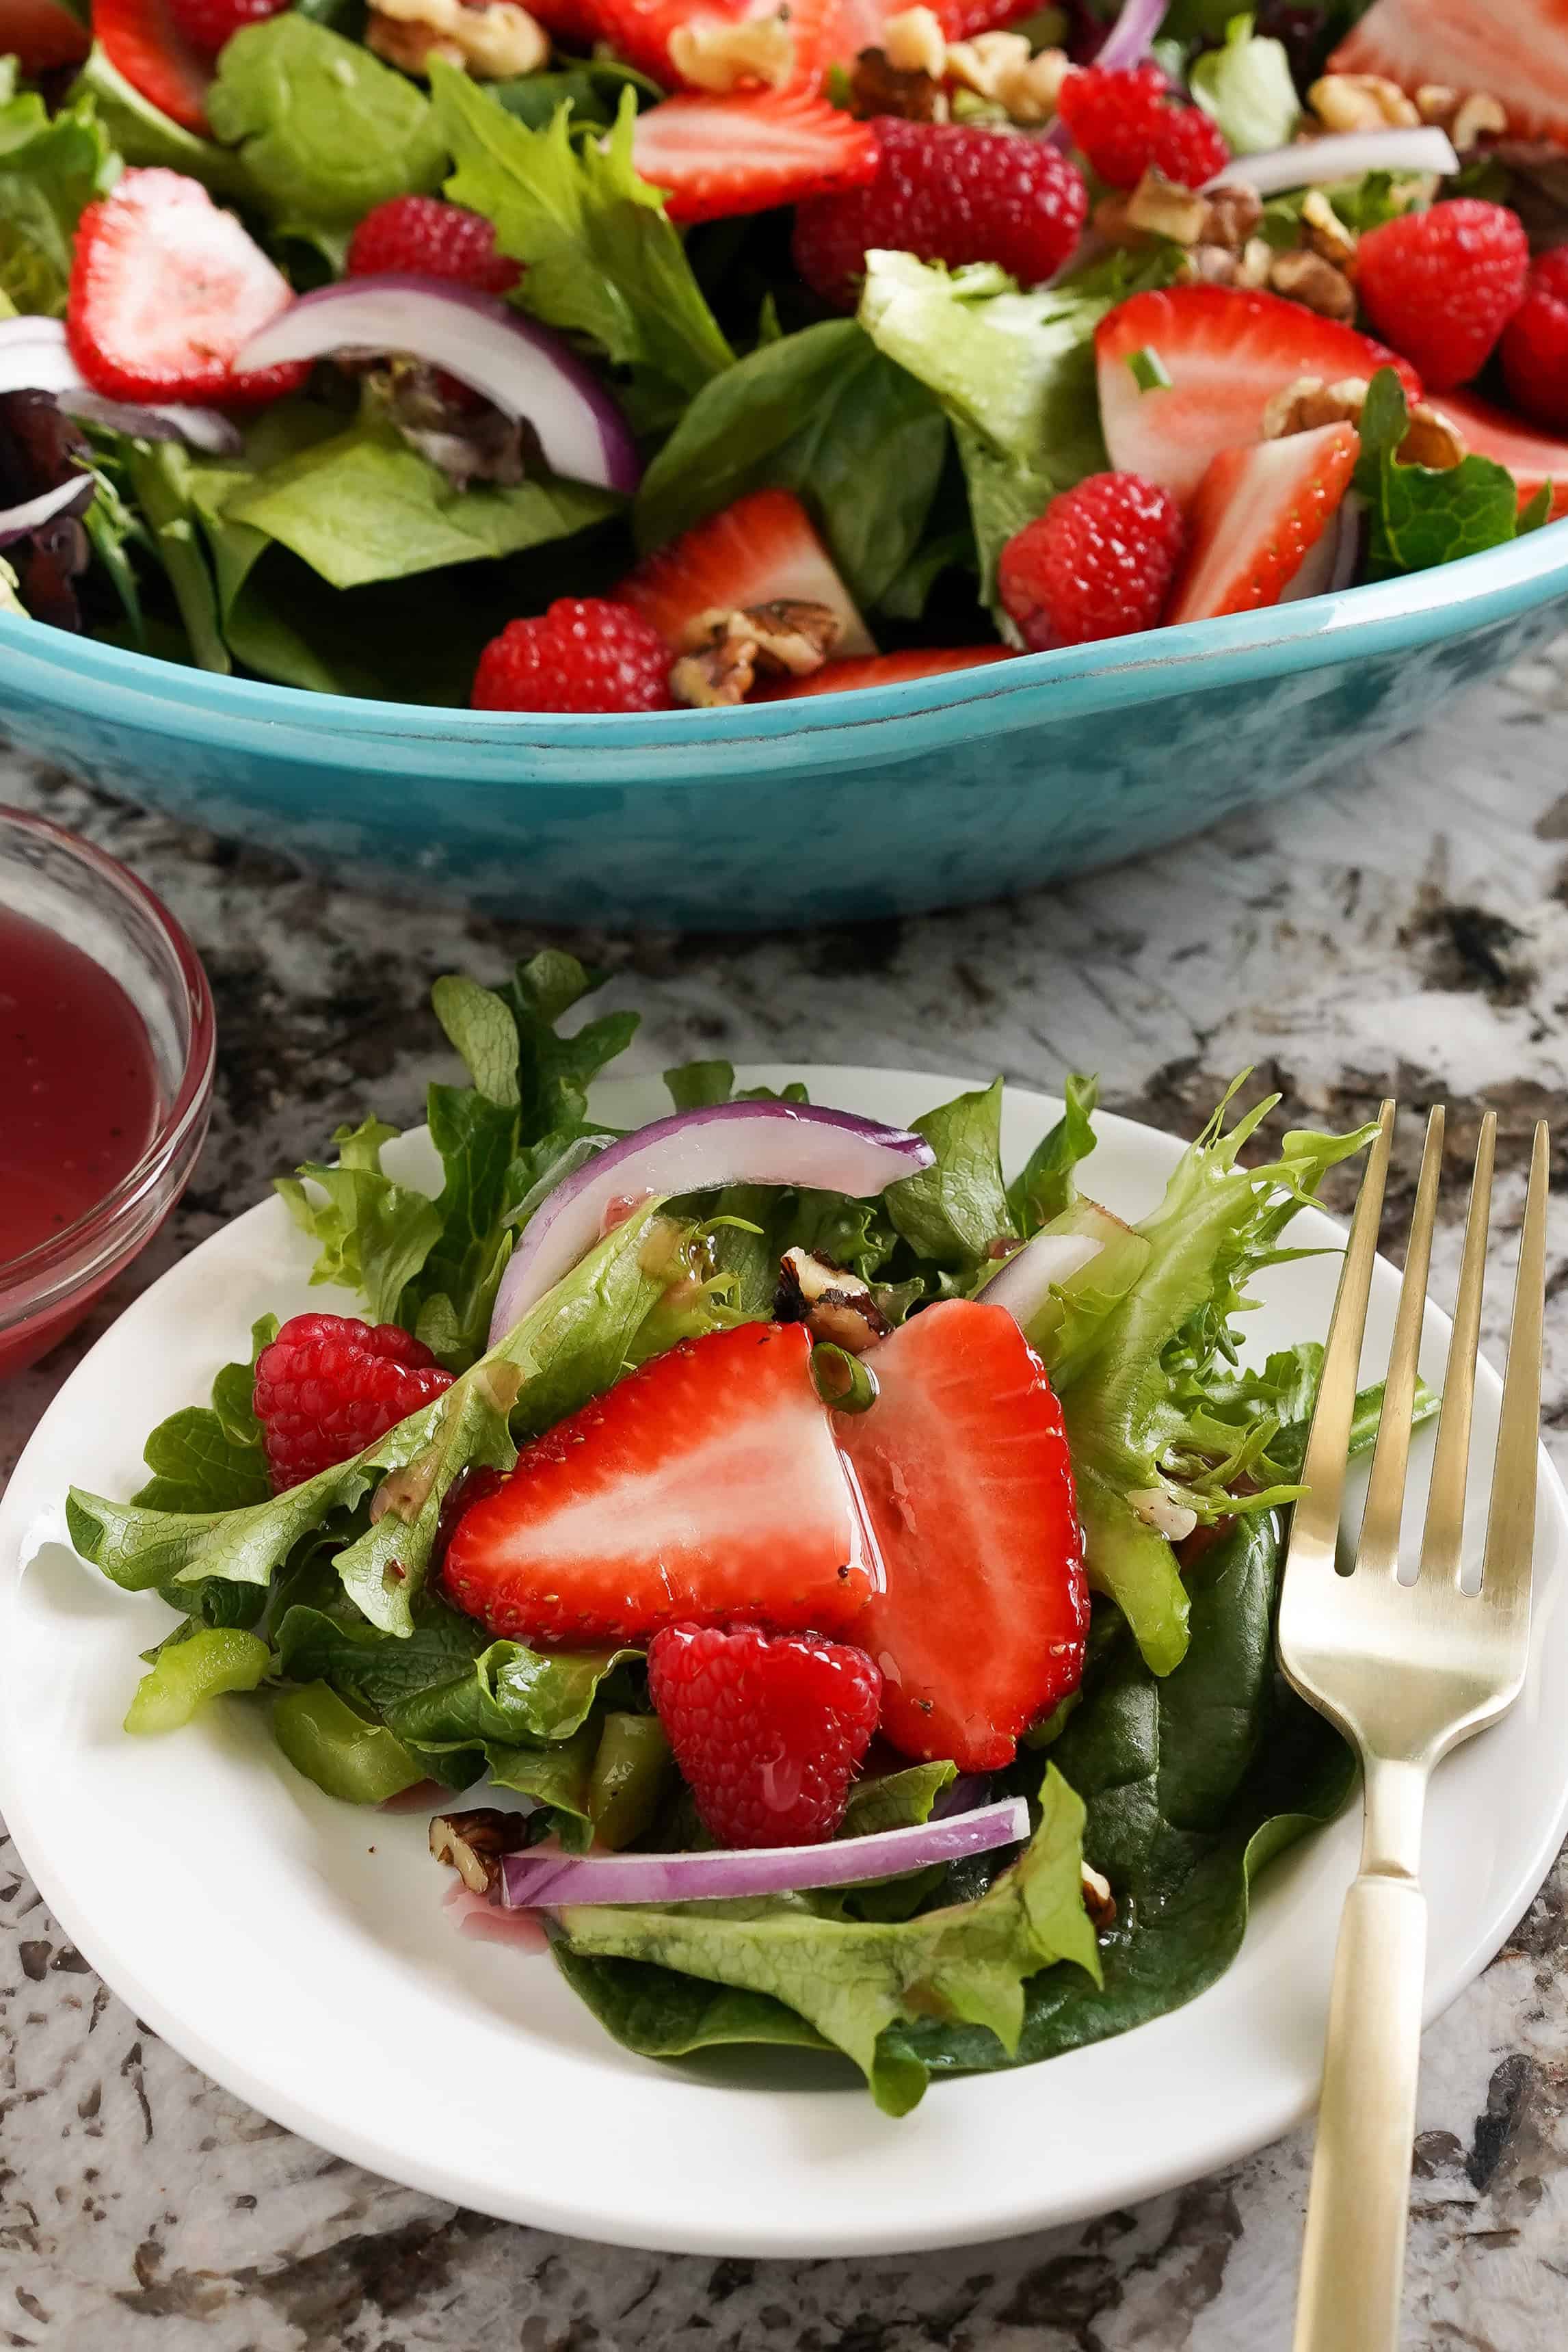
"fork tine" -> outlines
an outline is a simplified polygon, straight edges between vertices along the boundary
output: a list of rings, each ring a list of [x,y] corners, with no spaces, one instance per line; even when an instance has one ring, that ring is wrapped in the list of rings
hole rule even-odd
[[[1514,1618],[1521,1629],[1528,1624],[1535,1520],[1545,1273],[1545,1230],[1549,1166],[1549,1136],[1545,1121],[1536,1126],[1521,1234],[1483,1564],[1482,1597]]]
[[[1287,1593],[1308,1562],[1333,1570],[1361,1352],[1395,1118],[1396,1103],[1389,1097],[1380,1105],[1378,1135],[1374,1143],[1359,1192],[1343,1262],[1325,1350],[1322,1377],[1300,1478],[1307,1490],[1294,1507],[1287,1559]]]
[[[1407,1247],[1406,1258],[1376,1441],[1356,1558],[1356,1573],[1396,1574],[1416,1376],[1424,1315],[1446,1119],[1442,1105],[1430,1112]]]
[[[1495,1146],[1496,1113],[1490,1110],[1484,1117],[1479,1137],[1458,1295],[1448,1358],[1422,1544],[1420,1573],[1458,1582],[1461,1568],[1474,1384],[1482,1303]]]

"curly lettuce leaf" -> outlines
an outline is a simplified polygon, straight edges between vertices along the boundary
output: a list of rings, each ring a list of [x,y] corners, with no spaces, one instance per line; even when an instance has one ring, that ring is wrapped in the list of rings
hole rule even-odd
[[[631,89],[623,92],[613,130],[580,142],[572,139],[570,110],[559,110],[545,128],[533,131],[461,72],[436,59],[431,70],[432,97],[440,134],[455,164],[444,193],[493,221],[500,251],[526,267],[517,299],[544,323],[586,338],[612,364],[630,369],[649,417],[671,422],[707,382],[733,364],[733,355],[696,282],[678,233],[664,213],[664,196],[638,175],[631,155],[638,98]]]
[[[1514,539],[1520,527],[1517,487],[1509,470],[1493,460],[1471,452],[1452,467],[1438,469],[1401,462],[1397,455],[1408,425],[1408,402],[1395,370],[1386,367],[1373,377],[1360,420],[1361,453],[1353,481],[1369,511],[1368,573],[1374,579],[1392,577],[1447,562]]]
[[[642,2039],[634,2039],[636,2009],[615,1989],[625,1981],[616,1974],[605,1991],[592,1991],[588,1961],[634,1961],[779,2003],[856,2062],[883,2112],[901,2116],[919,2102],[928,2070],[889,2030],[929,2015],[983,2031],[1004,2054],[1015,2051],[1025,2017],[1025,1981],[1056,1961],[1070,1961],[1097,1982],[1100,1972],[1094,1936],[1082,1906],[1081,1883],[1082,1804],[1060,1774],[1049,1768],[1040,1794],[1040,1822],[1019,1861],[975,1901],[893,1922],[822,1917],[804,1897],[644,1906],[567,1906],[559,1914],[567,1974],[612,2030],[638,2049],[669,2042],[670,2022],[657,2014],[657,1981],[643,1980],[643,1997],[654,2005]],[[681,2032],[690,2031],[690,2006],[683,2000]]]
[[[244,27],[224,45],[205,105],[215,139],[239,151],[250,194],[280,226],[294,234],[353,227],[373,205],[406,194],[434,192],[446,164],[446,149],[430,102],[411,80],[353,42],[294,10]]]
[[[301,1539],[379,1490],[382,1516],[335,1555],[333,1567],[345,1591],[370,1622],[392,1634],[408,1636],[436,1536],[442,1501],[455,1480],[470,1466],[509,1469],[517,1455],[509,1422],[514,1412],[523,1428],[544,1426],[609,1386],[630,1357],[639,1327],[682,1267],[675,1253],[657,1252],[655,1273],[641,1262],[661,1213],[655,1202],[611,1234],[513,1328],[503,1341],[441,1396],[355,1455],[279,1496],[236,1509],[171,1513],[70,1490],[67,1520],[77,1550],[125,1590],[191,1585],[211,1577],[266,1587]]]
[[[1227,22],[1223,43],[1195,59],[1186,77],[1194,99],[1217,123],[1234,154],[1268,152],[1291,144],[1301,119],[1301,110],[1286,50],[1278,39],[1255,36],[1253,16],[1240,13]]]
[[[1244,1465],[1257,1437],[1242,1437],[1228,1462],[1215,1465],[1204,1411],[1207,1386],[1228,1373],[1238,1356],[1232,1319],[1245,1306],[1250,1276],[1279,1256],[1280,1236],[1291,1218],[1310,1201],[1327,1169],[1365,1147],[1371,1128],[1341,1138],[1310,1131],[1287,1134],[1280,1158],[1259,1169],[1241,1165],[1240,1151],[1278,1097],[1267,1098],[1226,1130],[1228,1098],[1172,1173],[1162,1206],[1132,1231],[1149,1249],[1143,1269],[1098,1320],[1077,1329],[1072,1360],[1053,1366],[1071,1444],[1091,1585],[1113,1598],[1131,1624],[1146,1662],[1157,1674],[1172,1671],[1186,1652],[1188,1601],[1172,1546],[1151,1520],[1162,1499],[1210,1521],[1239,1509],[1262,1510],[1291,1491],[1270,1490],[1237,1498],[1224,1478]]]
[[[923,539],[946,456],[948,435],[944,415],[928,388],[879,351],[855,320],[823,321],[762,345],[703,386],[651,465],[638,494],[632,520],[640,547],[654,548],[751,489],[771,485],[795,491],[811,512],[856,603],[873,609],[915,556]]]

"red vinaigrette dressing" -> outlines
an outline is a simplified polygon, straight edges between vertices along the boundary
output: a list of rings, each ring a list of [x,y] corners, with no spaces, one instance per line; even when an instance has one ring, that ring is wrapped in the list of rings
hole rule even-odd
[[[101,1202],[139,1161],[153,1139],[161,1108],[157,1069],[145,1024],[119,982],[89,955],[46,927],[0,906],[0,1265],[53,1239]]]

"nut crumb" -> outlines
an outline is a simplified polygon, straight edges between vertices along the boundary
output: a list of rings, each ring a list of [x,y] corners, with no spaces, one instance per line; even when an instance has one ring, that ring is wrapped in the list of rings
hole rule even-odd
[[[1420,120],[1416,108],[1398,85],[1386,78],[1374,75],[1330,75],[1320,78],[1307,90],[1308,104],[1328,131],[1337,133],[1396,127],[1416,127]]]
[[[1301,304],[1318,315],[1348,325],[1355,317],[1355,297],[1348,278],[1318,252],[1301,251],[1278,254],[1271,258],[1268,283],[1273,290]]]
[[[871,47],[861,52],[851,69],[849,89],[851,110],[859,120],[873,120],[881,116],[896,116],[912,121],[946,121],[949,117],[948,97],[940,81],[922,70],[897,68],[882,48]]]
[[[677,26],[668,38],[670,60],[685,83],[720,95],[748,86],[780,87],[789,80],[795,63],[795,42],[787,6],[771,15],[728,21],[706,19]]]
[[[551,48],[547,33],[517,0],[485,0],[485,5],[465,5],[465,0],[372,0],[365,40],[373,52],[407,73],[427,78],[431,61],[437,58],[482,79],[507,79],[535,72],[548,61]]]

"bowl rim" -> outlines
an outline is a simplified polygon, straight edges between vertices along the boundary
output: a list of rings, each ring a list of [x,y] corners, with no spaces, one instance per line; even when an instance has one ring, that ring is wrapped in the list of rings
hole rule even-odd
[[[328,694],[186,667],[0,613],[0,667],[47,699],[56,673],[69,674],[63,706],[155,731],[253,749],[264,757],[297,756],[302,734],[316,764],[357,763],[371,751],[391,769],[428,769],[433,750],[478,761],[478,772],[516,778],[519,753],[554,781],[702,784],[771,749],[809,766],[827,738],[872,760],[933,746],[932,719],[943,742],[1103,709],[1401,651],[1499,622],[1568,591],[1568,515],[1502,545],[1423,571],[1291,603],[883,686],[725,709],[603,715],[500,713]],[[703,758],[692,762],[648,757],[696,751]],[[582,756],[597,752],[613,755],[583,773]]]
[[[180,1081],[143,1152],[111,1189],[66,1227],[16,1257],[0,1261],[0,1332],[9,1332],[54,1312],[71,1295],[139,1246],[162,1212],[161,1191],[171,1171],[193,1156],[210,1113],[215,1070],[216,1015],[209,981],[187,932],[156,894],[130,868],[91,842],[48,818],[0,802],[0,845],[7,833],[19,832],[60,851],[108,884],[113,895],[145,916],[172,957],[184,1000],[189,1031]]]

